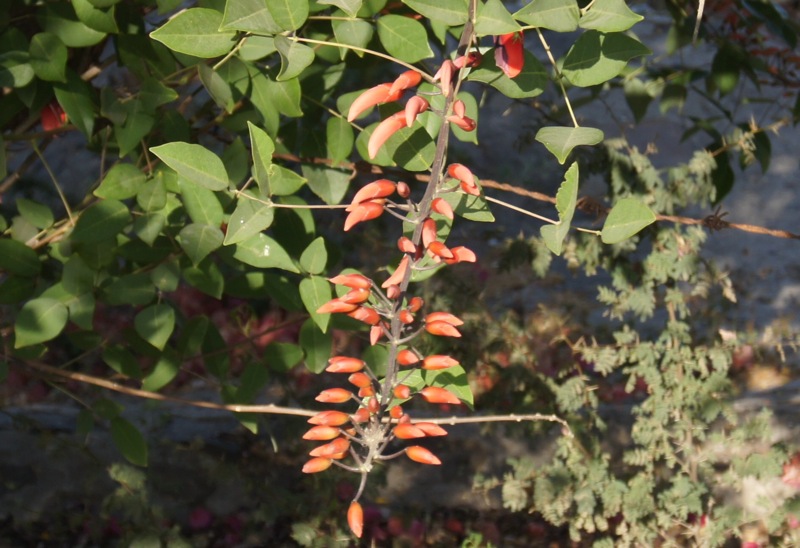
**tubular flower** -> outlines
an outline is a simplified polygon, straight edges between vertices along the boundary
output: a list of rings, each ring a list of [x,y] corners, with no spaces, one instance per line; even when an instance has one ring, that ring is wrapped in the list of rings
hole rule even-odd
[[[452,115],[447,117],[447,121],[454,124],[461,129],[467,132],[470,132],[475,130],[477,126],[476,122],[472,119],[466,116],[460,116]]]
[[[413,96],[406,104],[404,111],[406,121],[406,125],[410,127],[414,122],[418,115],[428,110],[429,106],[429,102],[425,99],[419,96]]]
[[[420,360],[419,356],[413,351],[409,349],[401,349],[397,354],[396,360],[400,365],[407,366],[413,365],[419,362]]]
[[[314,400],[324,403],[343,403],[351,399],[353,395],[350,391],[342,388],[330,388],[322,391]]]
[[[502,35],[496,38],[495,61],[497,66],[510,78],[514,78],[520,74],[524,65],[524,39],[521,31]]]
[[[303,439],[317,441],[327,441],[338,437],[341,433],[338,427],[319,425],[311,428],[303,435]]]
[[[331,410],[327,410],[316,414],[308,420],[308,423],[315,425],[332,426],[340,426],[347,423],[350,419],[349,414],[339,411]]]
[[[398,399],[408,399],[411,395],[411,390],[409,386],[403,385],[398,385],[394,388],[393,393],[394,397]]]
[[[452,314],[445,312],[432,312],[426,316],[426,322],[442,321],[454,326],[460,326],[464,324],[462,320]]]
[[[374,325],[370,328],[369,335],[370,341],[370,345],[373,346],[377,344],[384,335],[384,329],[379,325]]]
[[[409,302],[409,309],[413,314],[420,310],[424,303],[423,298],[416,296],[411,298]]]
[[[461,333],[452,325],[443,321],[435,321],[433,322],[426,322],[425,329],[428,333],[438,336],[445,336],[457,338],[461,338]]]
[[[409,268],[410,259],[408,255],[404,255],[394,273],[385,281],[380,286],[385,289],[391,285],[399,285],[402,281],[405,275]]]
[[[374,389],[370,386],[371,387],[365,387],[359,390],[359,396],[363,398],[369,397],[370,399],[367,403],[367,409],[371,414],[375,414],[379,411],[380,407],[378,400],[374,397],[375,395]]]
[[[348,509],[347,516],[348,525],[353,533],[357,538],[361,538],[363,533],[364,516],[362,506],[357,501],[353,501]]]
[[[438,197],[432,201],[431,206],[433,211],[442,215],[450,220],[454,220],[454,212],[451,205],[445,200],[442,198]]]
[[[439,436],[444,436],[448,434],[446,430],[439,426],[433,423],[427,422],[419,422],[414,424],[427,435],[426,436],[434,437]]]
[[[400,197],[404,198],[408,198],[410,195],[410,186],[406,183],[401,181],[397,183],[397,192]]]
[[[459,100],[454,101],[453,106],[453,111],[454,115],[460,118],[464,117],[466,113],[466,107],[463,101],[459,99]]]
[[[68,119],[67,115],[59,103],[55,99],[41,109],[40,114],[40,119],[43,131],[51,131],[60,128],[67,124]]]
[[[443,95],[447,97],[451,94],[452,88],[452,79],[457,68],[453,62],[449,59],[444,61],[440,68],[434,76],[433,81],[440,81],[440,87]]]
[[[326,444],[317,447],[308,454],[313,457],[326,457],[331,458],[335,455],[346,452],[350,446],[350,441],[343,437],[339,437]]]
[[[367,307],[362,306],[353,311],[348,313],[347,315],[354,319],[360,321],[369,325],[376,325],[380,321],[380,317],[378,313],[374,309]]]
[[[407,70],[399,75],[392,83],[390,89],[390,94],[405,90],[418,85],[422,81],[422,76],[417,70]]]
[[[341,274],[329,279],[328,281],[336,285],[343,285],[350,288],[369,289],[372,285],[372,280],[361,274],[355,273],[350,274]]]
[[[348,313],[358,308],[358,305],[344,302],[337,298],[335,298],[321,306],[315,311],[319,314],[334,313]]]
[[[330,467],[332,463],[332,459],[328,458],[315,457],[306,462],[302,469],[302,472],[309,474],[321,472],[326,470]]]
[[[365,422],[369,420],[370,415],[369,411],[365,408],[360,408],[353,414],[353,422],[357,423],[361,423]]]
[[[437,404],[460,404],[459,398],[444,388],[432,386],[427,386],[419,392],[427,402]]]
[[[351,374],[348,378],[348,381],[356,387],[361,388],[371,385],[371,381],[370,377],[366,374],[361,372]]]
[[[454,258],[452,251],[443,243],[439,241],[432,241],[427,249],[430,253],[436,256],[440,257],[444,259],[450,259]]]
[[[342,356],[336,356],[329,359],[329,366],[324,370],[331,373],[353,373],[361,371],[365,367],[366,363],[364,361],[357,358]]]
[[[482,60],[482,56],[479,52],[475,51],[471,51],[465,55],[457,57],[454,61],[454,66],[459,69],[466,67],[474,67],[479,65]]]
[[[404,309],[398,313],[398,318],[403,324],[408,325],[414,322],[414,316],[408,310]]]
[[[437,237],[437,233],[436,224],[434,220],[430,217],[423,220],[422,235],[422,242],[425,248],[428,248],[432,242],[436,241]]]
[[[412,460],[423,464],[436,465],[440,465],[441,463],[440,459],[427,449],[420,446],[411,446],[406,449],[406,455]]]
[[[414,425],[410,423],[403,423],[396,426],[393,431],[394,435],[399,439],[410,439],[421,438],[426,436],[425,432]]]
[[[407,126],[407,121],[405,112],[401,111],[391,115],[382,121],[375,129],[370,136],[368,143],[368,154],[371,160],[376,156],[379,149],[391,136],[399,130]]]
[[[369,289],[364,289],[354,288],[346,294],[338,298],[340,301],[345,303],[352,304],[359,304],[363,303],[369,299],[371,292]]]
[[[450,165],[448,168],[448,175],[453,178],[459,180],[462,188],[469,194],[479,195],[479,192],[474,176],[469,169],[461,164],[456,163]],[[474,189],[478,194],[474,194],[473,192],[467,190],[467,188]]]
[[[386,198],[395,192],[396,188],[396,184],[388,179],[379,179],[362,187],[354,196],[350,205],[345,211],[351,211],[357,205],[363,202],[379,198]]]
[[[404,416],[403,408],[399,405],[395,405],[397,406],[392,407],[389,411],[391,418],[398,419],[399,419]]]
[[[387,83],[383,83],[367,90],[360,95],[351,105],[348,114],[347,121],[351,122],[357,118],[363,112],[379,104],[396,101],[402,96],[402,90],[391,93],[392,84]]]
[[[454,259],[445,259],[445,263],[449,264],[453,264],[461,262],[476,262],[477,258],[473,251],[463,246],[458,246],[450,249],[454,256]]]
[[[422,368],[428,370],[438,370],[448,368],[459,365],[459,362],[451,357],[446,355],[431,355],[424,358]]]
[[[352,207],[344,223],[344,232],[349,231],[352,227],[361,222],[375,219],[383,213],[384,209],[384,199],[367,200]]]
[[[413,243],[409,238],[405,236],[401,236],[398,240],[397,244],[398,248],[401,252],[405,253],[416,254],[416,247]]]
[[[397,299],[400,295],[401,291],[398,285],[390,285],[386,290],[386,297],[393,300]]]

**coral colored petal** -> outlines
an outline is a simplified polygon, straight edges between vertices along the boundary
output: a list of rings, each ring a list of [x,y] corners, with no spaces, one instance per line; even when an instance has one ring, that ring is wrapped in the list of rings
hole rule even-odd
[[[327,410],[316,414],[308,420],[308,423],[316,425],[331,426],[340,426],[347,423],[350,419],[348,414],[340,411],[331,410]]]
[[[476,255],[473,251],[466,247],[462,246],[459,246],[454,248],[450,248],[457,262],[469,262],[474,263],[477,259]]]
[[[439,311],[430,313],[426,316],[426,322],[443,321],[451,325],[456,326],[460,326],[464,324],[462,320],[452,314],[448,312],[443,312]]]
[[[408,237],[402,236],[397,241],[398,248],[401,252],[405,253],[416,254],[416,247]]]
[[[476,122],[472,119],[468,117],[459,117],[455,115],[447,116],[447,121],[457,126],[461,129],[468,132],[474,131],[476,128]]]
[[[391,85],[389,94],[396,93],[418,85],[421,82],[422,78],[421,74],[417,71],[413,70],[409,70],[402,73]]]
[[[498,45],[495,50],[495,61],[498,67],[510,78],[514,78],[520,74],[524,65],[524,43],[523,34],[518,32],[503,35],[498,38]]]
[[[420,297],[416,296],[411,298],[409,302],[409,309],[412,313],[416,313],[423,306],[424,300]]]
[[[437,404],[459,404],[460,400],[453,394],[444,388],[432,386],[429,386],[424,388],[419,392],[426,401]]]
[[[414,424],[427,435],[425,436],[444,436],[448,434],[446,430],[439,426],[433,423],[427,422],[419,422]]]
[[[367,289],[372,286],[372,280],[361,274],[354,273],[352,274],[341,274],[329,279],[328,281],[336,285],[342,285],[353,288]]]
[[[371,160],[376,156],[379,149],[392,135],[407,125],[405,116],[405,112],[400,111],[388,117],[377,126],[370,136],[368,143],[368,154]]]
[[[396,188],[396,184],[388,179],[380,179],[366,185],[359,190],[353,197],[351,205],[354,206],[360,203],[378,198],[384,198],[389,196],[395,192]]]
[[[440,465],[441,461],[433,453],[421,446],[411,446],[406,449],[406,455],[412,460],[423,464],[434,465]]]
[[[390,94],[391,84],[384,83],[367,90],[357,97],[355,101],[351,104],[348,114],[347,121],[351,122],[356,119],[359,115],[370,108],[382,103],[387,102],[392,100]],[[398,95],[394,100],[400,97]]]
[[[429,106],[429,102],[425,99],[419,96],[413,96],[407,103],[404,112],[407,126],[411,126],[419,114],[428,110]]]
[[[335,373],[353,373],[361,371],[367,365],[364,361],[357,358],[338,356],[333,358],[329,359],[329,365],[325,370],[326,372]]]
[[[446,259],[450,259],[454,258],[453,254],[447,246],[443,243],[439,241],[434,241],[430,243],[427,249],[432,253],[437,256]]]
[[[345,303],[356,304],[360,304],[368,300],[372,292],[368,289],[364,289],[354,288],[346,294],[339,298],[339,300]]]
[[[315,457],[306,462],[301,471],[308,474],[321,472],[326,470],[332,465],[332,460],[328,458]]]
[[[400,197],[405,198],[409,198],[411,190],[407,183],[401,181],[397,183],[397,192]]]
[[[352,227],[361,222],[374,219],[380,216],[384,210],[384,204],[374,201],[366,201],[355,206],[352,211],[348,214],[344,224],[344,231],[349,231]]]
[[[355,386],[359,388],[362,388],[366,386],[370,386],[372,382],[370,378],[366,373],[358,372],[354,373],[348,377],[348,381]]]
[[[422,232],[422,242],[425,248],[428,248],[432,242],[436,241],[437,237],[437,233],[436,224],[434,220],[428,217],[423,223]]]
[[[432,335],[441,336],[447,336],[457,338],[461,337],[461,333],[453,326],[447,322],[439,321],[426,323],[425,330]]]
[[[394,429],[393,432],[395,436],[399,439],[409,439],[422,438],[426,436],[425,432],[417,427],[410,423],[406,423],[402,424],[398,424]]]
[[[394,273],[385,281],[380,286],[385,289],[391,285],[399,285],[402,281],[409,267],[410,260],[408,255],[404,255]]]
[[[474,176],[470,170],[465,166],[458,163],[453,163],[448,168],[448,175],[453,178],[457,179],[468,184],[472,186],[476,186],[475,183]]]
[[[351,399],[353,395],[350,391],[342,388],[330,388],[332,389],[323,390],[314,400],[324,403],[343,403]]]
[[[337,298],[326,303],[317,309],[316,313],[320,314],[333,313],[346,313],[351,312],[357,308],[357,305],[343,302]]]
[[[339,429],[335,427],[322,425],[314,426],[303,435],[303,439],[317,441],[327,441],[338,437],[341,433]]]
[[[451,205],[447,201],[442,198],[435,198],[432,202],[431,207],[433,211],[442,215],[451,220],[455,219],[454,218],[454,212]]]
[[[480,196],[480,190],[478,186],[473,183],[472,186],[465,181],[461,181],[460,184],[461,189],[466,193],[475,196]]]
[[[409,349],[403,349],[398,352],[397,357],[397,362],[401,365],[405,366],[409,366],[418,363],[420,360],[419,356],[413,351]]]
[[[465,108],[465,103],[461,100],[456,100],[453,104],[453,113],[460,118],[464,117],[466,112],[465,113],[466,106]]]
[[[379,325],[375,325],[370,328],[370,345],[373,346],[377,344],[384,335],[383,328]]]
[[[445,97],[449,97],[452,90],[452,81],[454,73],[457,69],[453,62],[449,59],[444,61],[440,68],[434,76],[434,81],[438,81],[441,80],[440,86],[442,93]]]
[[[446,355],[430,355],[424,359],[422,368],[428,370],[438,370],[448,368],[459,365],[459,362],[451,357]]]
[[[363,306],[347,314],[349,316],[357,320],[370,325],[376,325],[380,320],[380,315],[374,309]]]

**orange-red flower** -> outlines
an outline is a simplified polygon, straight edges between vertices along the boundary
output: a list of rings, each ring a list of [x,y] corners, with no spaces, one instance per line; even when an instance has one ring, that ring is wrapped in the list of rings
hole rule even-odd
[[[476,262],[477,258],[473,251],[463,246],[458,246],[450,249],[454,256],[453,259],[445,259],[445,263],[450,264],[461,262]]]
[[[345,221],[344,227],[344,231],[349,231],[352,227],[361,222],[372,220],[380,216],[384,210],[384,199],[376,199],[362,202],[352,207]]]
[[[419,356],[412,350],[408,349],[401,349],[397,354],[397,361],[400,365],[407,366],[413,365],[419,362],[420,360]]]
[[[363,388],[371,385],[371,381],[370,377],[366,374],[362,372],[352,373],[348,378],[348,381],[355,386],[359,388]]]
[[[315,457],[306,462],[301,471],[308,474],[321,472],[327,470],[331,465],[333,461],[329,458]]]
[[[514,78],[520,74],[524,65],[524,38],[522,32],[515,32],[498,36],[496,42],[495,57],[495,61],[498,67],[510,78]]]
[[[397,192],[400,197],[404,198],[408,198],[410,195],[410,186],[406,183],[401,181],[397,183]]]
[[[341,302],[352,304],[360,304],[368,300],[372,292],[368,289],[355,288],[339,298]]]
[[[421,82],[422,76],[417,70],[407,70],[398,76],[391,85],[390,90],[390,94],[396,93],[416,86]]]
[[[55,100],[54,100],[44,106],[40,112],[40,119],[43,131],[52,131],[66,125],[67,121],[67,115],[59,103]]]
[[[454,124],[461,129],[465,131],[470,132],[475,130],[477,125],[474,120],[466,116],[460,116],[452,115],[447,117],[447,121]]]
[[[348,114],[347,121],[351,122],[356,119],[359,115],[370,108],[383,103],[395,101],[399,99],[402,95],[402,90],[392,91],[392,84],[388,83],[383,83],[367,90],[360,95],[351,105]]]
[[[416,313],[424,305],[424,301],[421,297],[415,296],[410,299],[409,304],[409,309],[412,313]]]
[[[406,449],[406,455],[412,460],[420,463],[432,465],[440,465],[441,463],[440,459],[427,449],[420,446],[411,446]]]
[[[437,404],[459,404],[460,402],[459,398],[444,388],[432,386],[429,386],[424,388],[419,392],[426,401]]]
[[[373,325],[370,329],[369,333],[370,343],[373,347],[384,335],[383,328],[379,325]]]
[[[408,253],[412,254],[412,255],[416,253],[416,247],[413,243],[409,238],[405,236],[401,236],[398,240],[397,244],[400,251],[404,253]]]
[[[428,370],[438,370],[448,368],[459,365],[459,362],[451,357],[446,355],[431,355],[424,358],[422,368]]]
[[[447,312],[440,312],[433,312],[427,315],[426,316],[426,322],[442,321],[454,326],[461,326],[464,322],[460,319],[452,314]]]
[[[413,96],[406,104],[404,111],[406,121],[406,125],[410,127],[414,122],[418,115],[428,110],[429,106],[429,102],[425,99],[419,96]]]
[[[425,330],[432,335],[453,337],[457,338],[461,337],[461,333],[452,325],[443,321],[426,322]]]
[[[354,357],[336,356],[329,359],[329,365],[326,369],[327,372],[334,373],[353,373],[361,371],[366,365],[364,361]]]
[[[401,384],[396,386],[393,391],[394,397],[398,399],[408,399],[411,395],[411,391],[410,387]]]
[[[348,525],[353,533],[357,538],[361,538],[363,533],[363,523],[364,521],[363,510],[361,506],[357,501],[353,501],[348,509],[347,516]]]
[[[437,436],[444,436],[448,434],[446,430],[439,426],[433,423],[427,422],[419,422],[414,424],[428,436],[434,437]]]
[[[316,414],[308,420],[308,423],[316,425],[331,426],[340,426],[348,422],[350,418],[348,414],[340,411],[332,410],[327,410]]]
[[[380,286],[385,289],[391,285],[399,285],[402,281],[406,273],[409,268],[409,264],[410,260],[408,255],[404,255],[394,273],[385,281]]]
[[[343,285],[347,287],[363,289],[369,289],[372,285],[372,280],[361,274],[355,273],[350,274],[341,274],[329,279],[330,282],[336,285]]]
[[[454,61],[454,66],[459,69],[466,67],[473,67],[478,66],[481,62],[482,56],[479,52],[475,51],[470,51],[465,55],[457,57]]]
[[[380,123],[371,134],[368,143],[368,154],[370,159],[374,158],[380,148],[394,133],[407,126],[407,121],[405,112],[401,111],[389,116]]]
[[[433,81],[440,81],[440,87],[443,95],[448,98],[452,90],[452,79],[457,68],[452,60],[446,59],[434,76]]]
[[[451,220],[453,220],[454,216],[454,212],[451,205],[445,200],[443,198],[437,197],[432,201],[431,206],[433,211],[442,215]]]
[[[324,403],[343,403],[351,399],[353,395],[350,391],[342,388],[330,388],[322,391],[314,400]]]
[[[328,443],[317,447],[308,453],[313,457],[323,457],[334,458],[334,456],[347,451],[350,446],[350,441],[343,437],[339,437]]]
[[[433,241],[436,241],[437,237],[437,231],[435,222],[432,218],[428,217],[423,221],[422,232],[422,242],[425,248],[428,248]]]
[[[344,302],[337,298],[335,298],[321,306],[315,311],[319,314],[334,313],[346,313],[351,312],[356,309],[359,305]]]
[[[362,306],[347,314],[350,317],[369,325],[376,325],[380,321],[380,317],[378,313],[373,308]]]
[[[396,184],[388,179],[380,179],[367,184],[354,195],[351,204],[345,211],[351,211],[357,205],[363,202],[380,198],[386,198],[395,192],[396,188]]]
[[[417,427],[410,423],[403,423],[396,426],[393,431],[394,435],[399,439],[412,439],[426,437],[425,432]]]
[[[340,429],[335,427],[322,425],[318,425],[311,428],[303,435],[303,439],[317,441],[327,441],[336,438],[341,434]]]
[[[440,257],[444,259],[450,259],[454,258],[454,256],[450,249],[444,244],[439,241],[433,241],[427,248],[429,252],[436,256]]]

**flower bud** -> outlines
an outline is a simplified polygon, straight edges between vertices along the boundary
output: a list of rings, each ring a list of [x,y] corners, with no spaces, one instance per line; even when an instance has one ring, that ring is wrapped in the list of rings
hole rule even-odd
[[[423,464],[436,465],[440,465],[441,461],[434,454],[424,447],[418,446],[411,446],[406,449],[406,455],[412,460]]]

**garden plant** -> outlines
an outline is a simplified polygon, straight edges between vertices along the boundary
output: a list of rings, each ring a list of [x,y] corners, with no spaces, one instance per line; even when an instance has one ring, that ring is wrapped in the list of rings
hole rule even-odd
[[[743,170],[769,169],[772,142],[800,116],[798,26],[779,3],[739,0],[703,4],[670,0],[660,9],[671,21],[655,47],[637,34],[657,9],[620,0],[387,0],[78,0],[51,2],[5,0],[0,15],[0,119],[4,139],[0,154],[0,355],[4,406],[51,400],[80,406],[74,434],[82,439],[108,429],[122,461],[145,473],[151,458],[146,432],[127,412],[123,397],[192,406],[233,415],[255,437],[280,417],[287,426],[282,438],[311,498],[332,500],[328,508],[313,499],[291,515],[293,542],[310,546],[393,541],[386,519],[368,515],[386,471],[402,459],[447,470],[449,436],[467,424],[550,448],[547,458],[511,457],[504,471],[462,478],[476,495],[499,493],[504,511],[522,517],[530,538],[602,546],[797,545],[800,541],[800,465],[795,441],[773,435],[769,409],[743,415],[732,406],[753,353],[777,352],[785,358],[798,339],[791,331],[760,345],[757,334],[724,330],[721,315],[737,301],[732,279],[703,255],[703,243],[718,230],[736,230],[751,238],[784,238],[791,254],[797,234],[727,218],[721,208]],[[583,121],[582,109],[607,109],[610,120],[631,119],[630,128],[660,112],[686,119],[685,138],[704,141],[690,156],[667,158]],[[511,287],[490,290],[505,271],[524,272],[532,285],[553,274],[580,280],[605,313],[593,322],[570,306],[566,286],[550,286],[555,300],[529,315],[508,309]],[[187,528],[163,526],[139,514],[119,512],[117,540],[129,544],[145,537],[179,546]],[[749,482],[776,483],[782,488],[755,512],[732,495]],[[457,525],[446,542],[470,545],[504,544],[503,537]],[[520,138],[515,149],[497,150],[491,138],[510,121]],[[520,236],[487,237],[502,215],[525,227]],[[526,173],[499,170],[495,165],[531,157]],[[587,181],[602,182],[604,196],[582,194]],[[109,531],[81,533],[99,543]]]

